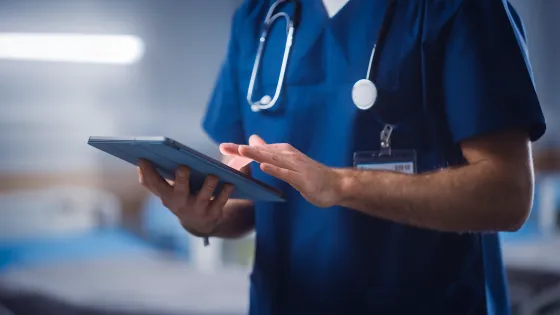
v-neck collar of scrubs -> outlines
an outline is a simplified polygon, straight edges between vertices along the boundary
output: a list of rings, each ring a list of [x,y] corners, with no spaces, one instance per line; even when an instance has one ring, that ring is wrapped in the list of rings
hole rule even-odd
[[[351,59],[355,59],[365,54],[369,57],[373,48],[377,41],[378,34],[382,24],[389,1],[351,0],[340,12],[329,21],[329,31],[335,39],[338,48],[344,57],[346,62],[349,63]],[[367,72],[368,61],[366,60],[364,64],[364,78]],[[368,47],[366,52],[358,51],[364,47]]]
[[[334,16],[330,17],[328,12],[322,0],[312,0],[310,1],[302,1],[301,10],[301,15],[298,27],[296,30],[295,41],[298,41],[298,37],[304,39],[296,45],[293,53],[295,60],[301,60],[317,42],[323,33],[327,28],[331,28],[332,24],[340,18],[348,9],[354,5],[354,2],[358,2],[363,0],[351,0],[342,7]],[[369,2],[370,0],[364,1]]]
[[[326,10],[321,0],[314,0],[302,2],[300,20],[296,29],[294,39],[295,42],[292,60],[301,60],[316,43],[329,20]]]
[[[326,8],[321,0],[316,0],[312,1],[305,1],[301,7],[301,19],[295,37],[296,42],[300,37],[302,41],[297,43],[293,52],[293,60],[302,60],[309,52],[312,47],[316,45],[322,34],[327,31],[335,38],[337,45],[336,49],[341,52],[347,63],[356,51],[364,46],[364,43],[368,43],[367,47],[373,48],[377,39],[377,33],[381,25],[388,4],[388,0],[381,1],[363,0],[351,0],[347,3],[331,18],[330,18]],[[369,57],[371,50],[368,51],[363,53]],[[364,69],[367,67],[367,60],[364,64]],[[364,70],[364,76],[368,71]]]
[[[347,5],[350,0],[322,0],[323,6],[324,6],[329,17],[329,18],[333,18],[335,16]]]

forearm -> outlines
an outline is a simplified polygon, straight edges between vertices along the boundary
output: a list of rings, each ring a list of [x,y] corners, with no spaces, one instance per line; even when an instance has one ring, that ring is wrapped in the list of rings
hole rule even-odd
[[[223,238],[241,238],[254,229],[254,209],[252,201],[234,199],[230,199],[226,204],[223,210],[223,214],[219,224],[214,232],[212,236]]]
[[[360,211],[373,216],[409,225],[443,231],[461,232],[474,231],[493,231],[516,230],[521,226],[526,218],[532,202],[532,191],[527,193],[527,189],[532,190],[532,178],[514,178],[491,163],[483,161],[478,163],[426,174],[410,175],[390,172],[364,171],[349,169],[340,170],[342,180],[340,205]]]

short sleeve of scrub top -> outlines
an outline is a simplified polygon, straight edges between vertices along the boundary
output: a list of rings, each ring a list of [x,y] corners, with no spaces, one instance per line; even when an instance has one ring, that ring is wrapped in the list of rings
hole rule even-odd
[[[524,38],[521,27],[516,19],[516,14],[505,0],[470,0],[463,1],[453,20],[446,46],[443,68],[443,88],[446,113],[453,139],[457,143],[474,136],[507,130],[525,130],[533,142],[545,133],[545,122],[536,93]]]
[[[202,122],[202,127],[213,140],[218,143],[225,142],[239,143],[241,144],[246,142],[243,127],[239,101],[239,92],[238,81],[236,80],[237,72],[238,45],[236,36],[239,17],[244,7],[242,6],[235,13],[231,27],[231,32],[227,49],[227,53],[216,82],[208,104],[207,110]]]

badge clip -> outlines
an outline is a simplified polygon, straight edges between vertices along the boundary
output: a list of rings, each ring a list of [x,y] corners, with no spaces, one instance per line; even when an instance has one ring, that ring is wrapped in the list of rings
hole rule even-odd
[[[391,137],[393,130],[394,129],[392,125],[386,124],[380,134],[380,144],[381,150],[380,154],[383,155],[391,155]]]

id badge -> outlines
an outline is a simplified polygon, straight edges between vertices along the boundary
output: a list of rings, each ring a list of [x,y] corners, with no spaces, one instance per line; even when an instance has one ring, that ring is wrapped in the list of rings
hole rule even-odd
[[[416,151],[412,150],[392,150],[390,151],[376,151],[358,152],[354,153],[354,167],[365,170],[377,170],[399,172],[407,174],[416,174]]]
[[[354,167],[366,170],[377,170],[399,172],[407,174],[414,174],[417,172],[416,165],[417,167],[416,159],[417,159],[415,150],[395,150],[391,149],[391,136],[393,129],[393,125],[385,125],[385,126],[380,135],[380,144],[381,150],[377,151],[367,151],[354,153]]]

